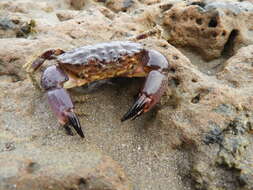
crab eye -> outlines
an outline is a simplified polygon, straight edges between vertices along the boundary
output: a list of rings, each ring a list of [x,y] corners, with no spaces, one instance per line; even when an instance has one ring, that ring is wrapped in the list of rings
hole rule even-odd
[[[115,49],[114,51],[113,49],[109,51],[110,56],[111,55],[115,54]]]
[[[113,61],[117,61],[118,60],[118,56],[115,55],[113,58]]]

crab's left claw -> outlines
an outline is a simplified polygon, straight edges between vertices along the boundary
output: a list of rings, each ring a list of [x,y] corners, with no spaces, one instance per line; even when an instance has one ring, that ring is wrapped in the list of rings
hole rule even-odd
[[[147,112],[158,102],[159,102],[161,97],[164,93],[166,89],[168,83],[168,79],[166,75],[161,72],[157,70],[154,70],[149,73],[144,85],[144,87],[139,96],[137,100],[129,110],[122,118],[121,120],[122,122],[129,119],[134,119],[139,116],[143,113]]]
[[[144,94],[142,94],[133,105],[129,110],[121,119],[122,122],[131,118],[132,118],[132,120],[139,116],[140,115],[148,110],[149,110],[149,106],[152,100]]]

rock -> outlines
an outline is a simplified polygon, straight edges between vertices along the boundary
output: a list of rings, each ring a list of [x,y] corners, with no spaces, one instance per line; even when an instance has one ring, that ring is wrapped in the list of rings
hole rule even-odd
[[[223,66],[224,68],[222,71],[217,74],[217,78],[220,80],[226,81],[227,82],[229,86],[236,88],[251,88],[252,82],[252,73],[253,51],[253,47],[251,44],[250,46],[244,47],[239,50],[236,54],[236,55],[232,57],[226,61]]]
[[[241,47],[246,44],[253,44],[252,32],[248,32],[252,30],[252,22],[251,22],[253,14],[253,5],[248,2],[219,1],[215,2],[210,1],[210,3],[201,2],[197,3],[196,2],[190,3],[180,3],[175,5],[170,9],[164,13],[164,24],[168,33],[168,41],[176,46],[191,47],[196,49],[204,59],[209,60],[222,56],[231,56]]]
[[[22,190],[29,189],[41,189],[45,190],[50,189],[91,189],[104,190],[102,189],[115,190],[119,189],[128,190],[132,189],[122,169],[113,161],[108,157],[104,156],[97,152],[93,151],[87,151],[77,152],[73,151],[69,152],[65,151],[58,151],[55,147],[51,149],[48,146],[45,150],[44,148],[37,151],[31,150],[26,151],[22,150],[23,154],[13,152],[11,153],[2,153],[0,157],[1,174],[0,177],[0,189],[5,190],[18,189]]]
[[[21,38],[26,38],[36,32],[34,28],[35,28],[36,24],[34,20],[27,21],[23,21],[16,19],[2,18],[0,21],[0,37],[3,38],[14,37]]]
[[[105,3],[107,7],[116,12],[122,11],[125,12],[136,3],[135,2],[134,0],[106,0]]]
[[[159,3],[162,1],[160,0],[141,0],[141,2],[147,5],[151,5],[154,4]]]
[[[71,7],[72,7],[76,10],[81,10],[85,5],[85,0],[67,0]]]
[[[7,11],[9,12],[7,14],[11,12],[14,13],[26,14],[33,10],[49,12],[52,12],[53,10],[53,6],[55,6],[56,5],[49,3],[51,2],[39,1],[32,2],[30,1],[17,1],[8,0],[4,1],[1,1],[0,4],[0,9],[4,10],[3,11],[2,13],[6,13],[4,12]]]
[[[64,10],[60,10],[56,12],[58,13],[56,14],[58,18],[60,21],[64,21],[72,19],[77,15],[78,15],[79,11],[67,10],[68,11]]]
[[[185,166],[191,168],[185,176],[189,175],[192,177],[196,189],[217,189],[223,185],[228,189],[232,188],[239,189],[251,189],[252,171],[252,161],[249,161],[253,154],[252,146],[250,144],[252,136],[250,131],[252,130],[252,105],[251,107],[253,89],[250,85],[252,82],[251,64],[253,56],[252,51],[252,46],[241,48],[236,55],[230,58],[224,66],[224,70],[217,74],[218,81],[216,82],[203,73],[197,71],[185,57],[170,50],[166,55],[172,54],[169,59],[171,61],[172,67],[170,74],[171,80],[167,94],[163,98],[162,102],[162,107],[157,114],[157,118],[162,127],[167,128],[171,145],[182,149],[188,153],[192,164]],[[237,85],[231,85],[231,80],[235,80]]]

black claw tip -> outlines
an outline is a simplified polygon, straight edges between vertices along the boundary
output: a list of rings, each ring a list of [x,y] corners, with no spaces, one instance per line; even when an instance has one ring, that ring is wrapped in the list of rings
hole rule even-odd
[[[73,136],[74,135],[71,129],[72,128],[70,128],[68,123],[67,123],[64,125],[63,126],[65,129],[67,134],[71,136]]]
[[[69,119],[69,125],[73,127],[76,131],[80,137],[84,138],[84,135],[79,121],[77,117],[74,113],[71,112],[71,115],[70,113],[68,117]]]
[[[146,96],[143,95],[139,97],[139,98],[133,105],[125,115],[121,118],[121,122],[123,122],[129,119],[133,119],[132,120],[136,119],[136,117],[140,116],[144,111],[144,107],[147,102]]]

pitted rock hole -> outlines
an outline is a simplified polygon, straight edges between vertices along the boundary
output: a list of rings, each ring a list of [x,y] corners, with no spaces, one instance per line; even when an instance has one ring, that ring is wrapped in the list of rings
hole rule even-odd
[[[200,94],[198,94],[198,95],[193,98],[192,98],[191,102],[194,104],[197,104],[200,100]]]
[[[214,27],[214,28],[218,25],[217,18],[216,17],[212,17],[210,21],[209,22],[208,27]]]
[[[202,8],[205,8],[206,4],[203,2],[194,2],[189,5],[197,5]]]
[[[234,51],[233,48],[234,50],[235,40],[236,38],[239,34],[239,30],[235,29],[233,30],[232,30],[226,43],[225,44],[222,52],[221,55],[225,57],[231,57],[229,56],[233,55]]]

